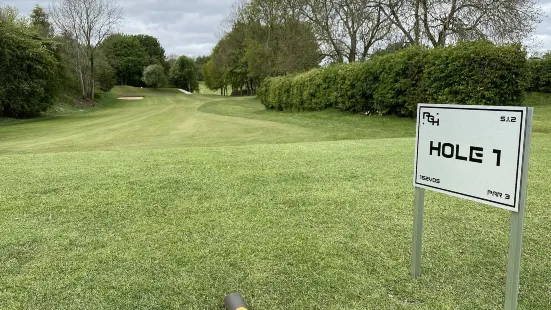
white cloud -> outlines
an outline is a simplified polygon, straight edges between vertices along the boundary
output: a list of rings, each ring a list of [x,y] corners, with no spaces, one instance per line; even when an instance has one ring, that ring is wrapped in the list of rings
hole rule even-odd
[[[125,22],[120,32],[135,34],[142,33],[157,37],[165,49],[167,54],[175,54],[193,56],[209,54],[212,48],[216,43],[220,24],[229,11],[235,0],[121,0],[119,2],[125,13]],[[525,41],[525,44],[529,44],[532,51],[540,51],[551,50],[551,0],[541,0],[540,5],[546,15],[534,33],[534,38]],[[0,0],[4,4],[16,6],[24,16],[30,14],[36,3],[45,8],[49,6],[52,0]]]
[[[221,22],[228,13],[234,0],[126,0],[118,2],[124,10],[125,20],[119,32],[133,34],[147,34],[158,38],[165,50],[167,55],[172,54],[195,56],[210,54],[212,47],[216,44],[217,40],[215,33],[217,33]],[[36,4],[47,9],[52,1],[46,0],[1,0],[0,4],[4,4],[17,7],[22,15],[29,15]]]

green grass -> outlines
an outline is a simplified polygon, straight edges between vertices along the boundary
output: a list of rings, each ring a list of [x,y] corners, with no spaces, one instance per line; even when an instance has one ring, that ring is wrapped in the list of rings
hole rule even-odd
[[[208,88],[203,81],[200,81],[199,84],[199,89],[200,89],[199,93],[205,95],[219,95],[221,94],[220,90],[216,91],[213,91]],[[228,95],[231,94],[232,90],[232,86],[228,86]]]
[[[503,308],[508,237],[508,212],[435,193],[426,193],[423,276],[415,281],[409,274],[413,203],[413,180],[414,120],[349,114],[330,111],[294,114],[264,111],[256,99],[198,95],[188,96],[169,90],[118,88],[103,101],[103,108],[38,120],[16,121],[0,125],[0,265],[0,308],[94,308],[168,308],[221,309],[224,295],[239,290],[253,309],[488,309]],[[545,309],[551,307],[551,227],[550,194],[551,172],[551,95],[530,94],[526,104],[536,106],[521,274],[520,305],[522,309]],[[145,100],[121,102],[115,99],[119,94],[144,95]]]

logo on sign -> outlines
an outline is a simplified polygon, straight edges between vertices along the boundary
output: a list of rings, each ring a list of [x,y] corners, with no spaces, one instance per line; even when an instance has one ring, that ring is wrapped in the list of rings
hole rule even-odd
[[[428,112],[423,112],[423,120],[427,120],[427,122],[431,123],[434,127],[435,123],[438,127],[440,122],[434,115],[432,115]],[[438,115],[439,115],[439,113],[435,114]]]

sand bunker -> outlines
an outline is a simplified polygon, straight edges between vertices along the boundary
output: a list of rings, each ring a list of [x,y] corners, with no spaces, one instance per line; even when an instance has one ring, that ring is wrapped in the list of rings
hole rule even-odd
[[[179,91],[185,94],[189,95],[193,94],[192,93],[182,89],[178,89]]]
[[[141,100],[145,97],[119,97],[116,99],[123,100]]]

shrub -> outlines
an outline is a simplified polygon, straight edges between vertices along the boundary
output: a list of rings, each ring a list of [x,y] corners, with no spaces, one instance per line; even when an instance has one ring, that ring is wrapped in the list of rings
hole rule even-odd
[[[462,104],[473,105],[519,105],[524,100],[524,91],[526,87],[526,54],[519,44],[504,46],[496,46],[486,40],[473,43],[460,43],[454,48],[449,48],[430,50],[428,57],[428,65],[425,69],[425,77],[427,88],[428,100],[437,103]]]
[[[373,93],[373,107],[378,113],[409,116],[415,115],[417,104],[426,100],[426,95],[424,83],[424,71],[426,68],[426,58],[429,50],[419,47],[410,47],[399,52],[376,58],[373,61],[375,67],[371,73],[377,75],[377,80],[374,84]]]
[[[321,110],[331,107],[350,112],[373,112],[403,116],[415,116],[417,104],[423,102],[478,105],[518,105],[522,103],[526,86],[526,53],[519,44],[497,46],[487,41],[476,42],[460,43],[452,47],[429,49],[415,46],[404,49],[392,54],[377,56],[366,62],[341,65],[334,65],[321,69],[315,69],[299,75],[270,78],[266,79],[261,86],[258,95],[266,108],[290,111]]]
[[[551,92],[551,52],[547,52],[541,59],[532,59],[528,60],[528,82],[527,89],[530,91],[544,92],[548,93]]]
[[[59,89],[56,85],[59,77],[59,63],[55,57],[54,48],[51,42],[40,39],[32,29],[23,24],[0,19],[0,115],[11,117],[29,117],[36,116],[50,107]]]
[[[96,88],[94,91],[94,98],[95,100],[99,100],[103,98],[105,93],[104,92],[104,91],[99,88]]]

